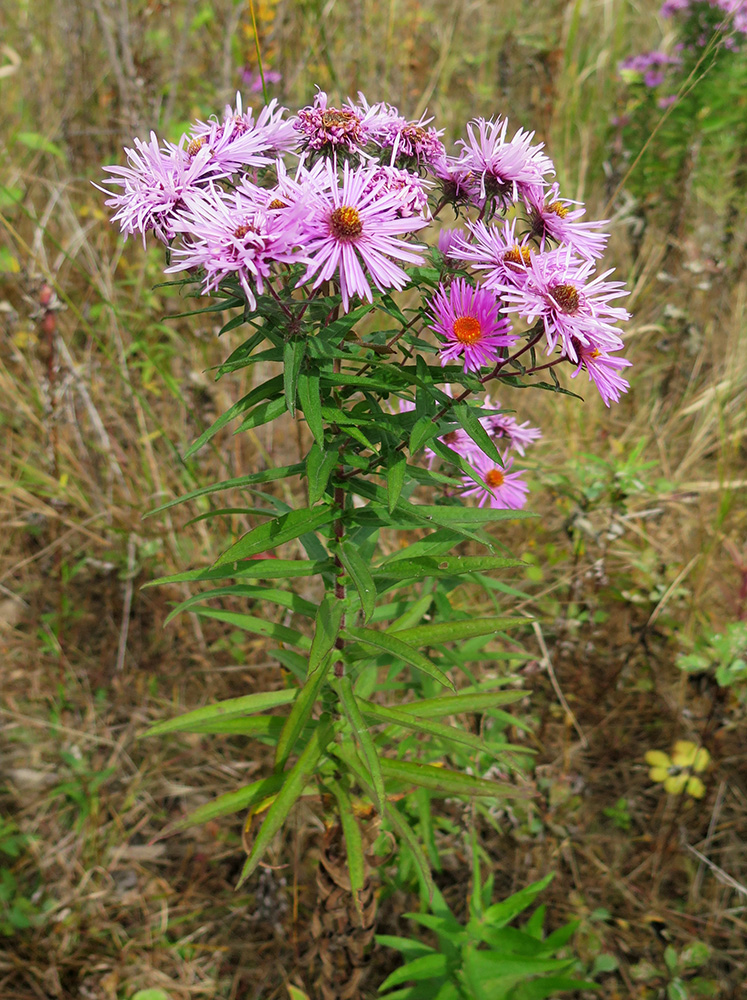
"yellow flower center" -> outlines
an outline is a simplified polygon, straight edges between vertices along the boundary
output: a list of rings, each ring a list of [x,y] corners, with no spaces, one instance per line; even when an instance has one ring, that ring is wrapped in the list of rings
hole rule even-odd
[[[402,136],[414,142],[421,142],[427,138],[427,132],[423,127],[413,124],[407,124],[402,130]]]
[[[529,247],[516,244],[503,254],[503,262],[509,265],[513,264],[517,265],[530,266],[531,251]]]
[[[355,207],[347,206],[340,206],[331,213],[330,220],[330,227],[334,235],[341,240],[351,241],[357,239],[361,234],[363,230],[363,223],[359,213]]]
[[[281,209],[287,207],[286,203],[280,199],[276,198],[271,201],[268,206],[268,209],[271,210]]]
[[[324,111],[321,117],[322,126],[326,128],[337,127],[344,127],[352,125],[356,125],[360,122],[358,118],[353,112],[337,109],[329,109]]]
[[[196,156],[205,143],[206,140],[203,136],[192,140],[187,147],[187,152],[190,157]]]
[[[570,210],[559,201],[555,201],[548,206],[547,211],[557,215],[561,218],[565,218]]]
[[[456,319],[453,325],[453,332],[456,339],[461,343],[466,345],[470,345],[474,344],[480,340],[482,336],[482,332],[479,320],[474,317],[468,316],[463,316]]]
[[[590,352],[585,355],[585,360],[594,360],[601,355],[601,351],[596,347]]]
[[[494,468],[489,470],[485,476],[485,482],[490,489],[495,489],[499,487],[504,483],[505,477],[504,472],[498,468]]]
[[[240,240],[244,238],[249,232],[256,232],[255,228],[251,225],[247,223],[238,226],[233,234],[235,238]]]
[[[549,289],[551,296],[558,306],[560,310],[568,314],[572,314],[577,311],[580,303],[580,298],[577,290],[572,284],[558,284],[553,286]]]

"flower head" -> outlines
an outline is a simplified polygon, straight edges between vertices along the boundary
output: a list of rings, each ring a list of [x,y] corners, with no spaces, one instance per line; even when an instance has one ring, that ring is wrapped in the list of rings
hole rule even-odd
[[[483,452],[479,451],[467,456],[474,471],[484,485],[476,485],[470,477],[464,477],[463,481],[465,485],[464,496],[478,496],[480,508],[488,503],[492,508],[503,509],[520,509],[525,506],[529,487],[521,480],[525,470],[510,472],[514,459],[506,453],[502,457],[503,466],[499,465]]]
[[[484,282],[487,287],[495,287],[504,284],[520,287],[526,282],[528,265],[534,248],[529,245],[529,233],[520,238],[515,232],[517,220],[515,218],[499,227],[495,225],[487,226],[483,221],[467,222],[469,238],[463,235],[455,239],[449,250],[449,256],[468,263],[477,270],[485,271]]]
[[[526,279],[520,287],[505,281],[492,281],[485,283],[492,289],[501,293],[506,311],[515,311],[530,324],[541,318],[544,325],[549,354],[560,343],[563,352],[571,361],[579,362],[578,346],[598,350],[603,353],[618,351],[623,345],[617,324],[630,318],[628,312],[611,304],[613,300],[629,294],[622,282],[604,280],[612,269],[592,278],[594,262],[580,260],[572,255],[572,248],[560,248],[551,252],[533,254],[527,267]]]
[[[380,291],[393,287],[401,290],[408,283],[407,273],[390,258],[417,264],[424,260],[415,247],[397,238],[422,228],[427,222],[420,216],[401,217],[402,202],[398,193],[384,190],[384,180],[371,184],[376,168],[362,166],[352,170],[346,162],[340,183],[333,163],[327,161],[324,166],[326,188],[316,193],[304,222],[305,250],[310,262],[302,283],[316,275],[313,288],[335,277],[339,282],[344,312],[348,311],[351,294],[373,301],[369,278]]]
[[[433,319],[432,328],[447,341],[440,351],[442,365],[463,355],[464,371],[479,371],[482,367],[494,364],[499,358],[498,348],[510,346],[519,338],[512,335],[510,322],[499,315],[499,305],[494,295],[487,290],[473,287],[465,279],[459,278],[454,281],[448,290],[441,286],[431,302]]]
[[[629,388],[629,382],[618,373],[623,369],[632,365],[631,361],[621,357],[616,357],[602,351],[598,348],[590,345],[577,344],[577,351],[579,362],[571,377],[575,378],[581,370],[586,371],[598,390],[606,406],[609,407],[611,402],[618,402],[621,394],[627,392]]]
[[[523,196],[530,187],[543,186],[545,175],[555,173],[552,161],[542,151],[544,144],[531,145],[535,134],[519,129],[511,140],[506,139],[508,119],[488,120],[479,118],[467,126],[467,141],[459,140],[464,149],[462,163],[475,177],[478,184],[475,201],[481,206],[492,201],[500,208],[506,208]]]
[[[680,740],[675,742],[671,757],[662,751],[648,751],[645,755],[646,762],[650,765],[649,777],[654,781],[663,784],[664,788],[669,794],[678,795],[684,792],[694,798],[702,798],[705,793],[705,787],[702,781],[697,775],[705,770],[710,760],[710,756],[707,750],[689,741]]]
[[[274,98],[259,113],[256,119],[251,108],[244,110],[241,95],[237,92],[235,107],[226,105],[223,121],[198,122],[190,135],[190,152],[206,146],[210,148],[212,159],[218,168],[227,176],[244,166],[265,166],[278,154],[295,149],[297,138],[292,121],[283,118],[286,109],[278,105],[278,101]]]
[[[418,215],[426,219],[430,218],[426,185],[429,183],[410,171],[387,165],[382,165],[373,170],[369,184],[369,189],[380,185],[381,193],[393,193],[400,203],[399,214],[403,217]]]
[[[597,258],[603,256],[609,234],[599,232],[600,227],[606,225],[606,221],[579,221],[585,213],[585,207],[573,208],[578,203],[560,197],[558,184],[553,184],[547,191],[537,188],[526,193],[525,201],[529,213],[532,232],[540,241],[541,250],[545,248],[545,241],[549,239],[560,244],[566,244],[581,256],[588,259]]]
[[[327,94],[319,90],[312,104],[299,111],[294,127],[301,135],[302,144],[306,149],[331,151],[337,149],[358,153],[370,139],[370,131],[366,121],[366,113],[351,104],[338,108],[329,106]]]

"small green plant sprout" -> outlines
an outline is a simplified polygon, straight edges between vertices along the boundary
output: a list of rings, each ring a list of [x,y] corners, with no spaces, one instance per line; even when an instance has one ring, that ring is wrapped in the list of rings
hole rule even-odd
[[[632,822],[630,813],[628,800],[624,797],[620,797],[613,805],[603,809],[603,815],[611,821],[615,827],[626,832],[631,829]]]
[[[679,795],[685,792],[693,798],[701,799],[705,793],[704,783],[697,775],[704,772],[710,760],[710,754],[704,747],[700,747],[689,741],[679,740],[675,742],[671,757],[662,751],[651,750],[646,753],[645,758],[650,767],[649,775],[652,780],[663,784],[665,791],[673,795]]]
[[[0,936],[10,937],[33,926],[39,916],[39,909],[33,899],[28,898],[10,866],[19,859],[29,844],[30,838],[19,830],[16,824],[0,817]]]
[[[723,633],[706,632],[696,645],[695,650],[691,653],[678,655],[677,664],[682,671],[695,674],[711,672],[720,687],[730,687],[742,683],[747,684],[747,622],[740,621],[729,624]]]
[[[717,981],[693,974],[710,960],[710,950],[706,944],[696,941],[678,951],[670,944],[664,951],[664,968],[660,968],[647,961],[643,961],[631,967],[630,972],[633,980],[662,989],[651,995],[666,996],[667,1000],[693,1000],[698,997],[714,997],[719,995],[719,985]],[[666,993],[662,991],[666,982]]]
[[[538,907],[521,928],[510,926],[534,901],[552,879],[552,874],[492,906],[493,876],[489,876],[483,884],[475,883],[469,903],[469,918],[465,925],[458,921],[438,890],[434,892],[430,914],[406,914],[408,918],[435,932],[439,945],[435,949],[419,940],[385,935],[377,936],[377,942],[401,951],[406,962],[388,977],[380,988],[384,1000],[529,1000],[554,998],[567,991],[594,988],[596,984],[571,978],[576,959],[555,957],[568,943],[576,930],[577,922],[568,923],[546,937],[543,933],[545,906]]]

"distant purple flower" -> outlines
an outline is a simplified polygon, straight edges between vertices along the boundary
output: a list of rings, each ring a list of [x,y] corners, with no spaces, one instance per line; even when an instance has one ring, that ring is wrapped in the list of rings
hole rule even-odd
[[[351,294],[372,301],[372,292],[366,273],[380,291],[393,287],[401,290],[408,283],[408,275],[389,258],[416,264],[423,263],[422,255],[416,252],[419,248],[396,238],[422,228],[427,222],[420,216],[404,218],[400,215],[401,204],[398,195],[383,191],[383,181],[371,188],[370,183],[376,168],[362,166],[352,170],[346,162],[340,185],[334,164],[327,160],[324,166],[327,176],[327,190],[318,192],[305,220],[305,250],[310,260],[303,282],[316,275],[313,288],[336,277],[339,282],[344,312],[348,312]]]
[[[578,349],[579,364],[571,377],[576,377],[582,369],[588,372],[590,380],[594,382],[606,406],[609,407],[611,402],[619,402],[620,394],[629,391],[629,382],[618,373],[632,364],[629,360],[604,353],[595,347],[585,347],[579,344]]]
[[[339,149],[354,152],[360,151],[369,141],[370,133],[366,118],[371,117],[351,104],[338,108],[328,106],[328,98],[325,92],[319,90],[314,99],[313,104],[300,110],[293,127],[300,133],[303,147],[314,150],[328,150]]]
[[[475,484],[469,477],[462,477],[466,488],[462,495],[467,496],[473,495],[479,497],[478,505],[482,507],[488,504],[493,509],[521,509],[525,506],[529,489],[522,479],[525,470],[510,472],[514,460],[508,453],[502,456],[503,468],[483,452],[476,452],[471,457],[470,463],[478,477],[485,484],[481,486]]]
[[[255,73],[246,66],[241,73],[242,81],[249,91],[255,93],[261,93],[263,89],[262,80],[262,75],[258,72]],[[282,76],[279,72],[272,70],[264,70],[264,77],[265,85],[281,83]]]
[[[520,238],[515,234],[516,220],[515,218],[499,227],[494,225],[488,226],[483,222],[467,222],[470,238],[462,236],[455,238],[449,252],[449,256],[468,263],[477,270],[486,271],[483,281],[489,288],[498,283],[507,283],[519,286],[525,281],[532,250],[528,244],[530,233]]]
[[[664,110],[669,107],[676,103],[677,99],[677,95],[667,95],[669,96],[660,97],[657,101],[657,105],[660,109]]]
[[[494,295],[484,289],[476,288],[460,277],[454,281],[447,291],[442,285],[431,301],[433,319],[432,328],[446,340],[446,344],[439,349],[442,366],[463,355],[465,371],[478,371],[483,367],[494,364],[499,358],[498,348],[509,346],[515,343],[518,338],[512,335],[510,322],[499,315],[499,305]]]
[[[426,219],[430,218],[430,213],[425,185],[429,183],[410,171],[391,166],[383,165],[374,169],[369,183],[369,187],[380,185],[382,193],[390,193],[396,196],[400,204],[399,214],[403,217],[418,215]]]
[[[524,284],[518,288],[508,283],[492,283],[488,286],[502,295],[505,311],[516,312],[530,324],[541,318],[545,330],[549,355],[560,341],[563,353],[571,360],[578,361],[577,348],[582,347],[596,348],[605,353],[616,351],[623,347],[618,324],[630,318],[628,312],[610,304],[613,300],[629,294],[622,281],[604,281],[613,269],[592,278],[594,263],[573,258],[571,248],[561,248],[548,253],[532,255]]]
[[[128,166],[106,166],[102,169],[113,175],[103,183],[122,187],[122,192],[107,199],[106,206],[117,209],[111,222],[119,222],[121,231],[126,235],[141,233],[145,244],[145,234],[151,229],[159,240],[167,244],[175,235],[174,223],[177,213],[185,207],[185,200],[189,195],[198,193],[217,173],[208,148],[197,150],[194,156],[189,155],[183,145],[162,148],[155,133],[151,131],[149,144],[135,138],[133,148],[125,148]],[[96,186],[107,194],[112,194],[109,188]]]
[[[204,292],[216,289],[225,278],[236,277],[245,293],[250,310],[256,308],[255,290],[261,294],[274,262],[287,263],[308,260],[297,251],[300,240],[300,214],[288,208],[285,212],[272,212],[250,197],[246,186],[241,190],[225,196],[212,187],[200,197],[192,197],[180,223],[185,236],[182,246],[172,249],[173,264],[166,269],[167,274],[198,267],[205,271]]]
[[[525,201],[530,217],[532,232],[540,241],[540,248],[544,250],[544,241],[548,238],[558,243],[571,246],[580,256],[591,259],[603,256],[609,234],[599,232],[600,228],[607,224],[607,220],[579,222],[586,211],[582,204],[559,196],[559,184],[553,184],[546,192],[541,189],[533,189],[527,194]],[[579,208],[572,207],[580,204]]]
[[[508,120],[487,121],[483,119],[476,119],[467,126],[467,141],[460,140],[459,144],[465,147],[461,163],[475,176],[476,186],[475,194],[478,205],[494,200],[500,208],[506,208],[523,196],[529,186],[543,186],[545,175],[555,173],[552,162],[542,151],[544,143],[532,145],[534,134],[519,129],[510,141],[506,140]]]

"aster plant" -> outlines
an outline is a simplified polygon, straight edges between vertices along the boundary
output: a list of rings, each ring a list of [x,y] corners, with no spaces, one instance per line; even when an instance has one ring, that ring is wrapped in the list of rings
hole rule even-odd
[[[256,525],[219,555],[213,565],[156,582],[192,581],[207,588],[175,608],[214,617],[269,639],[280,669],[274,690],[243,695],[158,724],[150,732],[234,733],[249,736],[270,747],[271,764],[265,776],[200,808],[187,823],[246,810],[255,821],[242,879],[254,872],[300,796],[320,793],[333,805],[346,846],[351,894],[361,916],[368,866],[360,800],[365,800],[411,855],[426,893],[432,891],[430,865],[407,808],[408,793],[421,788],[428,797],[510,797],[525,794],[514,775],[515,747],[482,739],[456,721],[466,712],[507,720],[502,708],[525,693],[505,690],[505,677],[478,680],[469,663],[505,657],[506,632],[526,619],[500,614],[476,618],[453,601],[457,587],[483,585],[492,595],[511,593],[489,574],[516,565],[490,527],[525,513],[528,489],[521,461],[541,431],[511,414],[489,393],[533,386],[565,393],[555,372],[586,373],[608,407],[627,389],[620,325],[628,316],[617,303],[626,289],[595,269],[607,239],[602,222],[580,221],[584,207],[561,196],[542,143],[502,118],[473,121],[453,154],[426,117],[411,123],[389,104],[369,104],[362,95],[337,107],[320,91],[311,105],[290,116],[273,102],[256,116],[238,101],[217,120],[199,124],[177,144],[135,141],[126,166],[107,167],[107,202],[124,235],[153,236],[168,247],[168,270],[229,314],[221,332],[240,339],[218,373],[273,370],[205,431],[187,453],[191,456],[232,420],[244,431],[275,420],[301,422],[299,460],[203,487],[165,506],[232,489],[245,491]],[[305,499],[292,508],[266,487],[282,480],[303,484]],[[324,597],[314,604],[287,583],[315,576],[322,581]],[[265,602],[278,607],[283,625],[250,613]],[[458,229],[444,229],[439,218],[450,205],[459,218]],[[239,598],[249,611],[228,611],[209,602]],[[482,775],[499,757],[501,782]]]

